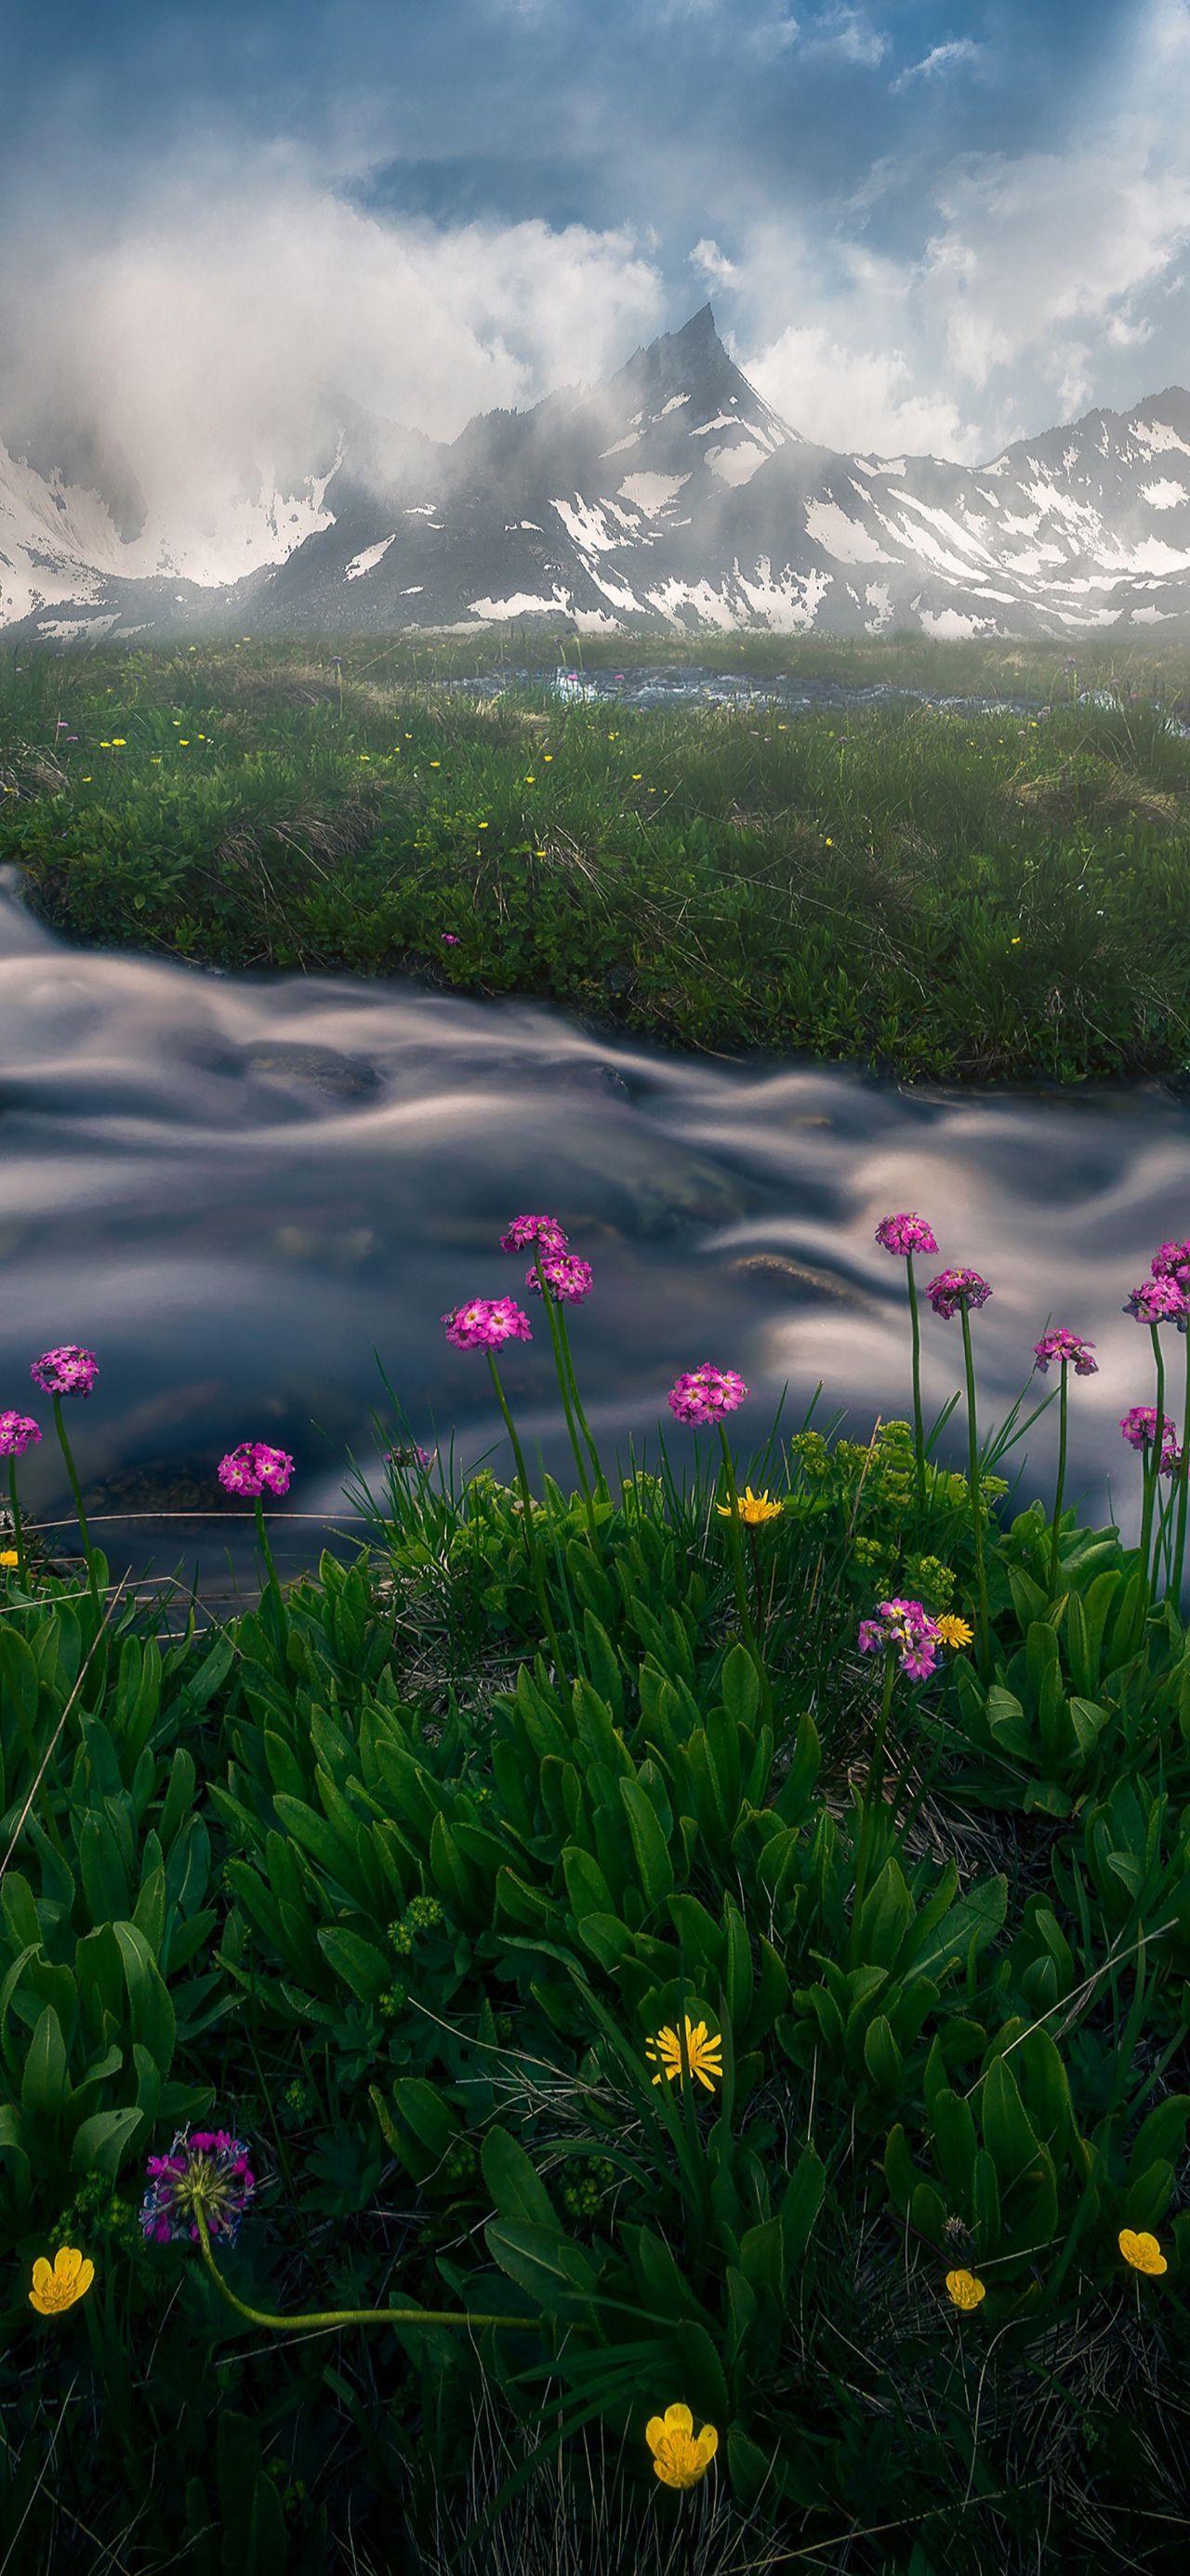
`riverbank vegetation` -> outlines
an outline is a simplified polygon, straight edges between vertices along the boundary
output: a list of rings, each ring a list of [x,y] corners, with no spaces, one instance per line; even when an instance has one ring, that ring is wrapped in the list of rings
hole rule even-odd
[[[420,974],[472,994],[535,994],[599,1023],[694,1048],[796,1050],[867,1061],[912,1078],[1185,1078],[1190,1066],[1190,743],[1174,728],[1190,699],[1190,654],[1183,648],[1015,646],[751,638],[586,640],[535,634],[268,644],[249,642],[56,656],[25,645],[0,662],[0,857],[20,864],[34,906],[67,937],[229,967]],[[560,702],[545,681],[508,676],[554,658],[604,672],[662,662],[856,688],[885,685],[1014,702],[998,710],[913,703],[630,707],[612,699]]]
[[[162,1634],[161,1606],[112,1581],[81,1511],[78,1578],[48,1567],[20,1510],[21,1456],[56,1437],[73,1483],[70,1407],[104,1399],[96,1354],[62,1345],[32,1362],[32,1409],[0,1412],[11,1512],[0,1577],[0,2383],[0,2526],[21,2569],[318,2576],[324,2571],[732,2576],[797,2564],[866,2576],[1018,2576],[1047,2567],[1169,2569],[1188,2537],[1190,1649],[1179,1614],[1189,1460],[1179,1435],[1190,1243],[1163,1244],[1134,1294],[1140,1402],[1121,1424],[1144,1485],[1142,1545],[1079,1527],[1061,1498],[1067,1419],[1095,1353],[1064,1326],[1021,1354],[1026,1396],[998,1432],[979,1422],[979,1313],[995,1283],[936,1261],[930,1225],[902,1212],[878,1236],[906,1276],[907,1391],[924,1333],[951,1335],[970,1429],[968,1474],[944,1473],[919,1404],[848,1443],[821,1412],[749,1435],[747,1386],[710,1362],[675,1377],[657,1473],[609,1471],[588,1429],[574,1344],[593,1275],[554,1217],[519,1216],[502,1239],[515,1294],[474,1297],[442,1319],[460,1368],[491,1372],[516,1474],[455,1482],[398,1420],[380,1492],[353,1470],[369,1543],[281,1592],[268,1543],[293,1462],[251,1439],[217,1465],[223,1492],[255,1512],[264,1584],[252,1614]],[[500,1373],[504,1344],[532,1339],[556,1374],[575,1480],[532,1489]],[[1051,1498],[1005,1512],[1023,1439]]]

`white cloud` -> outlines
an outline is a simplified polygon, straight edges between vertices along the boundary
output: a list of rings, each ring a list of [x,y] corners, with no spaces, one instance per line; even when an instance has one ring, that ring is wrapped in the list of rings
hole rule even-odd
[[[698,241],[689,255],[688,264],[693,267],[698,277],[707,285],[727,285],[736,279],[739,273],[737,266],[723,251],[717,241],[711,238],[703,238]]]
[[[838,208],[835,234],[774,222],[740,234],[734,246],[740,363],[770,401],[808,438],[890,454],[921,447],[974,464],[1011,439],[1114,396],[1105,389],[1105,363],[1158,339],[1162,319],[1167,355],[1156,360],[1157,382],[1184,374],[1176,313],[1162,314],[1190,251],[1190,147],[1183,107],[1190,75],[1190,9],[1185,0],[1150,0],[1117,59],[1106,64],[1065,145],[958,157],[919,185],[925,239],[897,258],[867,250],[853,235],[894,173],[879,163],[880,188],[854,194]],[[1113,398],[1127,402],[1142,388],[1124,383]],[[783,312],[797,319],[775,331],[772,317]]]
[[[262,156],[252,173],[209,166],[176,173],[107,237],[71,226],[55,241],[46,207],[30,209],[28,241],[13,244],[0,279],[0,430],[63,423],[90,426],[108,471],[140,488],[151,525],[168,523],[210,567],[209,539],[245,478],[268,487],[305,468],[322,387],[390,421],[450,439],[478,409],[529,404],[556,385],[598,379],[669,320],[662,277],[628,232],[476,222],[445,232],[424,221],[390,221],[362,210],[297,169],[289,156]]]
[[[918,78],[932,82],[958,69],[981,69],[985,67],[989,49],[977,40],[962,38],[940,43],[932,48],[920,61],[908,67],[890,84],[894,93],[902,91]]]
[[[808,57],[834,56],[844,63],[865,67],[877,66],[889,50],[890,38],[874,26],[865,11],[842,3],[829,8],[815,21],[813,29],[804,39],[803,50]]]

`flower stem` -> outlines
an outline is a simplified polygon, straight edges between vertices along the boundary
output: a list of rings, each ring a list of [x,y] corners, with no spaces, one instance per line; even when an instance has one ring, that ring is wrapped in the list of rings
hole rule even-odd
[[[269,1581],[276,1597],[281,1637],[283,1657],[286,1653],[288,1638],[288,1622],[270,1542],[268,1537],[261,1496],[257,1494],[254,1499],[254,1505],[257,1533]]]
[[[1183,1337],[1185,1357],[1185,1389],[1183,1407],[1182,1443],[1178,1473],[1177,1518],[1173,1568],[1170,1593],[1174,1608],[1180,1617],[1187,1529],[1188,1481],[1190,1477],[1190,1330]]]
[[[990,1628],[980,1485],[974,1366],[968,1306],[964,1298],[960,1303],[965,1363],[968,1416],[969,1483],[977,1580],[980,1659],[982,1677],[986,1679],[990,1663]]]
[[[89,1585],[96,1610],[100,1608],[98,1582],[79,1480],[62,1414],[61,1397],[55,1393],[52,1397],[52,1406],[57,1434],[66,1465],[82,1539]]]
[[[561,1343],[570,1386],[571,1399],[587,1448],[595,1478],[597,1498],[610,1502],[610,1493],[597,1448],[587,1422],[579,1391],[569,1339],[568,1326],[564,1307],[559,1304],[558,1317]]]
[[[254,2326],[286,2332],[335,2329],[356,2325],[397,2325],[420,2324],[473,2327],[488,2326],[506,2329],[532,2327],[541,2321],[537,2318],[413,2308],[347,2309],[287,2315],[261,2311],[240,2300],[222,2276],[212,2253],[205,2211],[196,2202],[195,2209],[202,2261],[226,2303],[242,2318]]]
[[[853,1964],[858,1952],[859,1923],[866,1890],[875,1808],[882,1791],[885,1745],[895,1680],[897,1655],[895,1645],[886,1646],[882,1697],[862,1807],[852,1915],[851,1946]]]
[[[533,1238],[533,1255],[550,1334],[569,1437],[576,1464],[591,1541],[598,1548],[598,1538],[589,1482],[572,1404],[567,1366],[560,1335],[561,1314],[559,1301],[552,1295],[544,1273],[539,1238]]]
[[[18,1581],[24,1585],[26,1578],[26,1571],[22,1524],[18,1495],[15,1458],[10,1456],[8,1464],[8,1483],[15,1550],[18,1562],[17,1567]]]
[[[1149,1502],[1149,1522],[1151,1527],[1154,1499],[1159,1497],[1165,1426],[1164,1408],[1164,1358],[1158,1325],[1150,1324],[1150,1331],[1156,1371],[1155,1420],[1153,1451],[1153,1471]],[[1146,1575],[1152,1593],[1156,1579],[1159,1538],[1154,1548],[1153,1562],[1150,1570],[1148,1554],[1148,1532],[1143,1543]]]
[[[920,1316],[912,1250],[907,1255],[907,1279],[911,1321],[913,1402],[917,1497],[919,1516],[924,1516],[926,1499],[924,1430],[921,1393],[920,1340]]]
[[[760,1682],[766,1717],[771,1714],[771,1688],[749,1605],[739,1500],[730,1449],[723,1424],[720,1420],[717,1425],[722,1450],[725,1476],[731,1512],[728,1527],[737,1607],[745,1639],[750,1649]]]
[[[487,1356],[495,1392],[513,1450],[522,1500],[527,1553],[544,1625],[558,1671],[562,1669],[562,1654],[550,1611],[541,1558],[532,1518],[533,1504],[522,1447],[502,1387],[493,1351],[488,1347]]]
[[[1060,1409],[1058,1466],[1051,1534],[1049,1573],[1049,1591],[1051,1599],[1056,1598],[1059,1566],[1059,1535],[1063,1506],[1067,1459],[1068,1411],[1068,1362],[1062,1358],[1060,1370]]]

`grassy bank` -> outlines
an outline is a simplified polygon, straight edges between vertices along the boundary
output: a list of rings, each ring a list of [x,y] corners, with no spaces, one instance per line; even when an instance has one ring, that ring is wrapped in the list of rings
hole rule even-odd
[[[678,1378],[658,1475],[607,1479],[587,1433],[562,1301],[586,1295],[581,1263],[534,1316],[572,1431],[577,1488],[452,1480],[404,1446],[356,1564],[321,1569],[228,1624],[162,1639],[159,1606],[114,1594],[99,1555],[75,1584],[40,1567],[26,1527],[0,1570],[0,2522],[23,2570],[409,2576],[736,2576],[803,2563],[868,2576],[1170,2569],[1188,2536],[1190,1645],[1177,1613],[1186,1469],[1147,1482],[1143,1548],[1077,1526],[1057,1495],[1003,1522],[1004,1466],[1026,1432],[1043,1485],[1064,1453],[1068,1364],[954,1477],[916,1417],[851,1444],[804,1425],[749,1426],[739,1379]],[[483,1300],[450,1319],[461,1370],[493,1362],[511,1318]],[[978,1343],[981,1282],[960,1271],[924,1327]],[[287,1483],[282,1452],[253,1450],[262,1545]],[[1190,1254],[1180,1246],[1145,1295],[1175,1321]],[[90,1354],[40,1360],[38,1386],[89,1377]]]
[[[557,704],[529,689],[487,703],[434,685],[554,655],[543,633],[345,645],[337,665],[323,643],[56,656],[22,650],[0,662],[0,856],[21,863],[36,907],[68,937],[231,966],[423,973],[475,994],[528,993],[645,1036],[728,1052],[754,1047],[865,1059],[913,1076],[989,1078],[1184,1075],[1190,1059],[1190,744],[1169,733],[1162,713],[1190,692],[1190,654],[1086,647],[1073,673],[1058,648],[942,646],[917,637],[859,646],[769,638],[587,642],[586,666],[685,660],[733,670],[1038,698],[1035,715],[947,715],[925,708],[634,712]],[[1111,707],[1077,705],[1076,689],[1112,686]]]

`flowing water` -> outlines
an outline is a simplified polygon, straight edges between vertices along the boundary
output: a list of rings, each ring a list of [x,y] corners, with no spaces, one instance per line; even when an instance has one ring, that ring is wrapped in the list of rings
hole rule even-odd
[[[740,1464],[765,1441],[784,1384],[792,1430],[821,1379],[854,1435],[909,1401],[903,1267],[872,1241],[881,1214],[914,1206],[932,1219],[945,1263],[972,1263],[994,1283],[992,1302],[974,1319],[984,1407],[998,1418],[1021,1389],[1047,1318],[1097,1339],[1102,1374],[1071,1385],[1072,1500],[1104,1512],[1110,1480],[1133,1528],[1136,1461],[1117,1433],[1124,1408],[1151,1399],[1149,1334],[1120,1311],[1160,1239],[1190,1233],[1190,1105],[1158,1087],[1042,1094],[913,1089],[802,1061],[697,1057],[585,1031],[550,1008],[346,977],[242,977],[64,946],[23,909],[11,874],[0,888],[0,1402],[39,1415],[48,1436],[22,1463],[22,1489],[33,1518],[63,1513],[70,1499],[30,1360],[49,1345],[77,1340],[98,1352],[102,1373],[94,1396],[66,1407],[98,1540],[117,1566],[197,1569],[206,1596],[252,1567],[251,1521],[221,1516],[216,1461],[244,1437],[292,1449],[299,1471],[272,1523],[283,1568],[314,1560],[322,1520],[350,1525],[339,1501],[349,1447],[380,1491],[377,1351],[426,1446],[457,1431],[456,1464],[512,1472],[483,1356],[447,1346],[440,1316],[472,1295],[524,1294],[524,1259],[500,1254],[496,1238],[521,1209],[554,1211],[596,1271],[594,1295],[572,1314],[572,1339],[592,1426],[609,1454],[655,1456],[658,1421],[678,1462],[697,1436],[675,1425],[664,1400],[677,1373],[707,1360],[742,1370],[753,1394],[734,1422]],[[527,1446],[564,1478],[568,1459],[540,1308],[533,1342],[508,1346],[501,1370]],[[960,1383],[960,1329],[924,1318],[926,1399],[937,1409]],[[1034,1427],[1024,1493],[1051,1491],[1054,1413]],[[185,1520],[126,1517],[185,1507]]]

